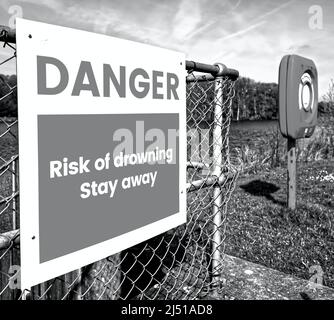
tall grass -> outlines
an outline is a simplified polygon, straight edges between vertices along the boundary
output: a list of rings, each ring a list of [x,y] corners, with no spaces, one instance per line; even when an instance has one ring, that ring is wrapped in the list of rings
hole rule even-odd
[[[240,140],[239,145],[231,149],[232,158],[238,158],[242,160],[244,173],[253,174],[265,170],[269,170],[273,168],[286,166],[287,144],[286,139],[282,137],[278,127],[274,127],[264,130],[256,130],[252,129],[248,131],[233,132],[237,136],[233,137]],[[297,143],[297,162],[306,163],[311,161],[330,160],[334,159],[334,117],[328,118],[320,118],[316,129],[312,137],[308,139],[300,139]]]

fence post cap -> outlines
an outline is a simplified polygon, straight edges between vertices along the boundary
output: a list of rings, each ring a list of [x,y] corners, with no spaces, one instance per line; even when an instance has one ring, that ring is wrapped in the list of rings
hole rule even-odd
[[[216,75],[217,76],[223,76],[226,69],[227,69],[226,65],[225,65],[221,63],[215,63],[214,66],[216,66],[220,69],[219,70]]]

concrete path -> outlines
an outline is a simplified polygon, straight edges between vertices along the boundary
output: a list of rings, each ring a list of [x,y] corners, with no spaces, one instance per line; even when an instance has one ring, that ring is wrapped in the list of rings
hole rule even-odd
[[[234,257],[226,255],[224,259],[225,265],[222,278],[223,284],[222,289],[222,293],[216,297],[211,297],[220,300],[310,300],[334,300],[334,289],[319,285],[313,282],[291,276],[281,272],[253,263]]]

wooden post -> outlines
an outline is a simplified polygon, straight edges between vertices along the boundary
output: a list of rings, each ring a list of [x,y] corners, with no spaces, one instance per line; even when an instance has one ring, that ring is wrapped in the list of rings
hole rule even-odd
[[[291,138],[288,138],[288,176],[287,180],[288,188],[288,207],[293,210],[297,209],[296,208],[296,140]]]

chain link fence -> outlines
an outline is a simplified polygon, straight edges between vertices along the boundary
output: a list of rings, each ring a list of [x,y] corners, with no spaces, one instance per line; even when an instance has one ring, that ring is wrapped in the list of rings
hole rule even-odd
[[[220,275],[224,266],[224,245],[226,225],[226,210],[228,201],[233,191],[240,167],[230,162],[229,141],[229,131],[231,120],[231,107],[234,94],[234,83],[239,73],[222,65],[206,65],[187,61],[186,66],[188,71],[187,84],[187,223],[120,253],[34,287],[22,293],[20,289],[20,257],[19,236],[18,131],[16,88],[16,76],[7,76],[12,69],[15,73],[16,50],[15,45],[15,33],[7,28],[0,26],[0,40],[3,44],[3,48],[0,52],[0,212],[0,300],[19,299],[161,299],[200,299],[219,292],[221,284]]]

